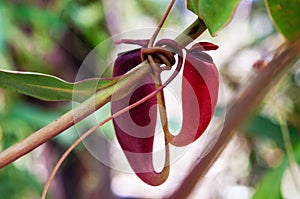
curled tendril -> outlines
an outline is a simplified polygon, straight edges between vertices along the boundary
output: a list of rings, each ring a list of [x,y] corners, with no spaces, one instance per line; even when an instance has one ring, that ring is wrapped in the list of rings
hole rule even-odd
[[[141,50],[142,58],[143,62],[146,58],[147,60],[148,55],[152,55],[154,58],[158,58],[158,62],[156,61],[155,63],[162,63],[171,68],[174,65],[176,61],[172,52],[171,52],[165,48],[161,47],[153,47],[149,48],[142,48]],[[162,71],[162,69],[156,64],[157,67],[154,69],[157,71]],[[158,68],[160,69],[155,69]]]

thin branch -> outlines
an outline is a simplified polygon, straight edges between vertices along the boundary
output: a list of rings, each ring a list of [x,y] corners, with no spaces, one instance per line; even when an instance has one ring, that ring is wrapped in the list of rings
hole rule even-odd
[[[129,74],[122,78],[120,80],[116,85],[101,90],[84,102],[51,123],[37,131],[21,141],[13,145],[0,153],[0,168],[5,166],[31,151],[42,144],[46,142],[70,127],[83,119],[97,110],[108,102],[109,102],[112,94],[117,96],[116,92],[121,95],[133,86],[142,78],[150,72],[151,72],[151,68],[143,63],[141,63],[136,69]]]
[[[140,79],[151,72],[151,67],[138,67],[134,75],[127,79],[123,85],[118,83],[122,87],[116,88],[115,86],[107,88],[98,92],[97,94],[62,116],[46,126],[35,132],[23,140],[11,146],[0,153],[0,168],[4,167],[14,161],[56,136],[83,119],[97,110],[109,101],[110,101],[111,94],[117,91],[127,90],[133,85]],[[200,35],[206,30],[206,26],[200,25],[204,24],[202,20],[198,18],[188,27],[185,30],[180,36],[175,39],[180,45],[185,46],[189,44],[192,40],[196,38]],[[142,66],[147,63],[144,62],[139,65]]]
[[[201,181],[209,169],[219,156],[234,134],[235,130],[239,128],[252,113],[255,108],[265,96],[272,86],[276,84],[292,67],[300,57],[300,39],[292,44],[287,45],[282,52],[277,55],[267,66],[266,68],[257,74],[257,76],[249,80],[247,85],[242,88],[235,99],[231,104],[226,115],[225,122],[220,135],[216,143],[210,152],[204,157],[197,160],[186,177],[183,180],[179,186],[171,195],[165,198],[176,199],[187,198],[200,179]]]
[[[175,2],[175,0],[171,0],[171,1],[166,11],[160,21],[159,24],[158,24],[156,29],[149,41],[148,44],[147,48],[148,46],[148,48],[153,47],[154,42],[160,31],[164,23],[172,8]]]
[[[149,48],[153,47],[154,42],[160,31],[164,23],[172,8],[175,2],[175,0],[171,0],[171,1],[166,11],[160,21],[157,27],[149,41],[147,45],[147,48]],[[152,55],[150,54],[148,54],[147,58],[149,63],[151,66],[154,72],[156,72],[158,77],[159,77],[161,72],[162,72],[161,68],[156,64],[154,59]]]

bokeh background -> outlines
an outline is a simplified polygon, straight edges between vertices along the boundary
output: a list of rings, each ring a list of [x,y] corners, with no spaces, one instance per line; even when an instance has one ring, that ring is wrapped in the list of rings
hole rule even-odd
[[[41,72],[54,75],[71,82],[75,80],[77,72],[88,53],[100,43],[112,35],[141,28],[155,28],[170,1],[164,0],[35,0],[28,1],[10,0],[1,0],[0,5],[0,69]],[[283,198],[293,199],[300,198],[300,185],[294,182],[300,179],[299,165],[293,158],[300,160],[300,70],[299,61],[285,78],[273,88],[253,113],[244,126],[240,128],[228,146],[206,176],[203,182],[198,184],[189,198],[233,199],[264,198],[278,199]],[[268,61],[284,40],[282,36],[278,34],[269,17],[263,0],[242,0],[230,24],[221,31],[217,37],[211,37],[207,32],[199,39],[216,43],[219,47],[218,51],[210,52],[220,71],[224,86],[224,97],[218,105],[215,118],[217,120],[238,89],[250,83],[248,78],[258,72],[252,66],[259,60]],[[63,199],[78,198],[159,198],[173,191],[187,172],[192,163],[197,157],[197,146],[193,146],[184,156],[171,166],[171,177],[165,184],[159,187],[151,187],[141,182],[134,174],[121,172],[110,168],[93,158],[83,145],[79,145],[63,164],[50,189],[49,198]],[[6,167],[0,170],[0,198],[13,199],[39,198],[44,184],[58,158],[78,136],[75,128],[70,129]],[[44,102],[10,91],[0,89],[0,150],[4,150],[60,116],[72,107],[68,102]],[[180,32],[194,20],[196,16],[186,9],[185,0],[178,0],[164,27]],[[117,164],[119,160],[110,151],[110,145],[103,139],[101,145],[108,159]],[[114,132],[107,126],[106,136],[114,141]],[[283,131],[285,122],[289,131]],[[277,117],[282,117],[284,122],[280,123]],[[288,145],[292,150],[285,152]],[[86,128],[91,127],[87,121]]]

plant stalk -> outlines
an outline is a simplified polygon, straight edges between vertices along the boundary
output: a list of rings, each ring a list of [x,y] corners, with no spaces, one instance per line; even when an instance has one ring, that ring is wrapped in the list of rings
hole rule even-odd
[[[133,86],[143,77],[151,72],[151,68],[147,65],[141,63],[137,68],[128,75],[123,78],[116,84],[112,86],[99,91],[93,96],[88,99],[79,105],[62,116],[46,126],[35,132],[21,141],[13,145],[0,153],[0,168],[1,168],[21,157],[54,137],[83,119],[97,110],[111,100],[112,93],[115,96],[120,95],[120,96],[124,95],[124,91],[128,91]]]

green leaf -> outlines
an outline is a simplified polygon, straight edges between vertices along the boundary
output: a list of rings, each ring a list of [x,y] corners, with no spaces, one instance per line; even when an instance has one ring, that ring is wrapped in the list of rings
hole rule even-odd
[[[279,167],[268,171],[265,176],[264,176],[256,189],[256,191],[252,198],[253,199],[264,199],[268,198],[277,199],[282,199],[280,187],[281,185],[281,180],[286,167],[288,166],[288,163],[286,158]]]
[[[223,28],[231,19],[240,1],[241,0],[229,0],[225,1],[221,0],[187,0],[187,3],[188,9],[197,14],[199,18],[203,19],[211,35],[215,36],[219,30]]]
[[[281,188],[281,182],[285,169],[288,167],[289,163],[287,158],[286,155],[280,166],[276,168],[272,169],[269,170],[262,179],[257,187],[256,186],[256,191],[252,198],[253,199],[264,199],[268,198],[277,199],[282,199]],[[298,144],[295,149],[294,153],[296,157],[297,162],[300,162],[300,145]]]
[[[300,36],[300,0],[265,0],[268,10],[278,31],[284,35],[284,37],[290,41],[293,41]]]
[[[280,126],[278,123],[276,123],[269,118],[265,116],[258,114],[252,116],[243,127],[243,129],[248,136],[256,137],[260,139],[268,139],[273,141],[279,146],[284,149],[284,143]],[[300,138],[298,130],[294,127],[290,125],[288,126],[292,142],[292,144],[296,144],[299,140]]]
[[[100,78],[89,79],[82,81],[74,83],[70,83],[56,77],[50,75],[38,73],[3,70],[0,69],[0,88],[15,90],[23,94],[27,95],[43,100],[52,101],[69,100],[74,100],[80,102],[94,94],[98,90],[106,88],[117,83],[119,78],[100,79]],[[73,95],[77,98],[73,99]]]

